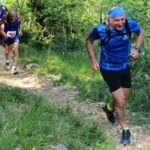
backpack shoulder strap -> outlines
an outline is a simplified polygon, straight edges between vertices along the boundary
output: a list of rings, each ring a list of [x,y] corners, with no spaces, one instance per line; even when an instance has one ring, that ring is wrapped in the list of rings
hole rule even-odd
[[[102,41],[100,43],[101,46],[106,44],[109,40],[111,35],[110,26],[108,22],[104,22],[103,25],[104,23],[106,34],[106,38]],[[128,33],[131,40],[131,33],[128,21],[127,20],[126,18],[125,21],[125,26],[127,33],[127,35]]]
[[[101,47],[103,44],[104,46],[106,42],[107,43],[109,41],[111,34],[110,27],[109,23],[105,22],[102,24],[104,24],[106,33],[106,38],[102,41],[101,42]]]
[[[127,32],[128,33],[130,38],[131,38],[131,33],[128,21],[129,20],[125,19],[125,25]]]

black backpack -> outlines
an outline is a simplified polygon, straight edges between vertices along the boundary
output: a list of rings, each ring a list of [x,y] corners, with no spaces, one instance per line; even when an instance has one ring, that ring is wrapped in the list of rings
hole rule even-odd
[[[106,37],[103,41],[100,41],[100,44],[101,46],[106,44],[109,40],[111,37],[110,24],[109,25],[108,21],[105,21],[103,24],[105,25],[106,33],[107,36]],[[130,39],[131,39],[131,33],[127,19],[125,19],[125,26],[127,33],[124,34],[124,35],[128,34]],[[119,34],[114,35],[117,36],[121,34]]]

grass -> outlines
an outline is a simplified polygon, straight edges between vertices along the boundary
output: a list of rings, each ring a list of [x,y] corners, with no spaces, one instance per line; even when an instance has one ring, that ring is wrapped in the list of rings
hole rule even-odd
[[[0,116],[1,120],[0,125],[0,150],[10,150],[14,149],[29,150],[37,149],[35,150],[52,150],[54,145],[61,143],[65,144],[69,150],[86,150],[90,147],[93,147],[93,150],[115,150],[114,146],[111,143],[104,134],[102,128],[96,124],[83,119],[84,118],[77,117],[73,115],[70,108],[68,107],[63,108],[59,108],[55,105],[48,102],[40,97],[31,94],[24,90],[17,88],[9,87],[0,85]],[[110,149],[108,148],[113,147]]]
[[[29,63],[34,62],[38,63],[41,67],[36,71],[41,74],[54,74],[56,77],[59,76],[59,78],[52,78],[56,84],[64,83],[69,86],[75,86],[80,92],[80,96],[84,99],[82,100],[88,99],[89,101],[110,100],[110,95],[108,89],[106,85],[102,79],[99,72],[95,72],[91,71],[89,59],[86,50],[79,51],[75,52],[67,52],[62,50],[52,51],[45,50],[39,51],[32,49],[28,50],[27,51],[28,47],[23,46],[19,49],[23,50],[20,53],[23,59],[23,62]],[[137,61],[132,62],[132,85],[132,94],[128,103],[128,108],[131,113],[137,113],[136,117],[131,117],[130,121],[133,123],[141,123],[140,119],[143,124],[150,123],[150,119],[144,121],[142,118],[150,118],[150,108],[149,110],[150,103],[149,99],[150,97],[149,93],[150,93],[150,82],[149,69],[148,71],[149,65],[149,57],[150,55],[147,49],[146,55],[143,55],[141,59]],[[137,115],[141,113],[140,117]]]
[[[19,48],[22,50],[20,53],[22,61],[28,63],[37,63],[41,66],[40,67],[37,71],[38,73],[43,74],[53,74],[56,76],[60,76],[59,80],[58,80],[54,78],[53,77],[55,84],[63,83],[69,86],[74,86],[78,88],[82,97],[90,99],[92,101],[97,101],[107,99],[109,99],[110,95],[108,94],[108,90],[106,87],[106,85],[102,79],[99,71],[95,72],[91,71],[89,59],[86,51],[78,52],[70,52],[66,54],[67,53],[62,51],[60,52],[56,51],[51,51],[49,52],[45,50],[46,51],[40,51],[40,52],[33,49],[28,50],[26,50],[30,48],[24,47]]]

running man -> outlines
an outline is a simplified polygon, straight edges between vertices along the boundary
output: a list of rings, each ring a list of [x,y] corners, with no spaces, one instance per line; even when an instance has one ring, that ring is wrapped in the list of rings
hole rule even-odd
[[[18,15],[16,11],[14,10],[9,10],[7,15],[6,16],[4,20],[3,18],[3,25],[2,23],[3,29],[1,32],[2,32],[5,50],[6,64],[6,69],[10,69],[10,62],[9,57],[11,46],[12,44],[13,52],[13,59],[12,74],[16,75],[17,73],[18,75],[18,68],[17,70],[18,62],[18,56],[19,40],[20,36],[22,36],[22,23],[23,25],[22,17]]]
[[[0,24],[2,24],[5,19],[3,18],[5,18],[7,13],[7,9],[4,5],[0,5]],[[2,36],[2,33],[1,32],[2,28],[0,26],[0,43],[2,43],[2,38],[3,40]]]
[[[141,48],[143,41],[144,37],[144,33],[143,29],[139,25],[139,24],[131,19],[125,17],[125,11],[123,7],[119,6],[115,6],[108,11],[108,18],[107,22],[97,25],[92,31],[89,35],[86,40],[86,44],[91,64],[91,68],[95,71],[100,70],[102,76],[108,86],[112,96],[112,100],[104,105],[103,109],[106,113],[108,120],[112,123],[116,123],[116,117],[122,129],[122,133],[121,142],[124,146],[130,143],[130,138],[131,134],[126,120],[125,111],[125,105],[130,93],[131,89],[131,83],[130,66],[129,59],[130,55],[133,59],[138,59],[140,55]],[[101,44],[100,49],[100,62],[98,63],[95,56],[94,52],[93,43],[96,40],[100,40]],[[131,49],[131,33],[136,33],[137,37],[135,46],[132,52]]]

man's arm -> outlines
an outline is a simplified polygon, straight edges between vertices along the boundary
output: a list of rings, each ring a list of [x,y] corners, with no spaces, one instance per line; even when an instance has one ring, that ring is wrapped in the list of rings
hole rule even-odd
[[[138,48],[140,50],[144,40],[144,30],[142,28],[141,30],[137,37],[136,45],[135,49],[136,47],[138,51]]]
[[[18,15],[19,25],[19,30],[18,28],[19,32],[19,36],[22,36],[23,23],[23,18],[22,17]]]
[[[141,31],[138,33],[135,47],[131,54],[131,56],[134,60],[135,59],[139,58],[140,54],[141,47],[143,43],[144,39],[144,31],[142,28]]]
[[[4,32],[4,26],[6,22],[7,18],[5,15],[2,20],[0,22],[0,32],[6,40],[8,38],[7,33]]]
[[[95,71],[99,70],[99,66],[95,57],[93,45],[94,40],[92,38],[88,37],[87,37],[86,41],[86,45],[88,52],[91,64],[92,69]]]

